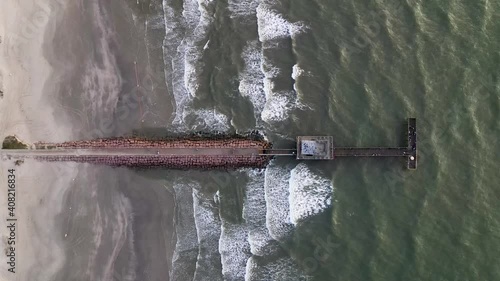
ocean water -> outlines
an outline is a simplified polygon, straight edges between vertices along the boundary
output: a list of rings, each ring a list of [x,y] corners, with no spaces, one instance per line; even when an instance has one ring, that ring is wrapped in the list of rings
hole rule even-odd
[[[297,135],[332,135],[338,146],[394,146],[403,144],[404,122],[407,117],[417,117],[419,162],[417,171],[407,171],[401,159],[340,159],[333,161],[301,162],[287,158],[275,158],[266,170],[242,170],[233,172],[104,170],[81,164],[67,204],[82,200],[80,213],[73,216],[71,229],[81,234],[67,250],[65,269],[54,280],[293,280],[499,280],[500,230],[498,158],[500,99],[500,4],[494,1],[436,0],[425,1],[363,0],[348,1],[212,0],[155,0],[113,1],[91,0],[71,4],[58,21],[67,23],[55,31],[52,65],[66,65],[56,71],[61,112],[74,123],[75,138],[124,135],[150,128],[174,132],[211,131],[242,132],[257,129],[278,147],[288,147]],[[78,44],[64,36],[80,30]]]

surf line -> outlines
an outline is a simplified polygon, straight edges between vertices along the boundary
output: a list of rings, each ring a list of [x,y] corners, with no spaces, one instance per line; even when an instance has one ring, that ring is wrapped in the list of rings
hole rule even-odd
[[[137,67],[137,61],[134,61],[134,65],[136,81],[137,95],[137,96],[139,100],[140,118],[142,122],[145,120],[142,120],[143,116],[142,103],[141,99],[139,95],[139,90],[141,86],[140,86],[138,74]]]

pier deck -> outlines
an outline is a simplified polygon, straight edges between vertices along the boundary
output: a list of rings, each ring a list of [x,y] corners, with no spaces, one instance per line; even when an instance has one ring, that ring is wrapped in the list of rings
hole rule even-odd
[[[410,155],[412,153],[408,149],[403,147],[397,148],[384,147],[374,148],[369,148],[347,147],[338,147],[333,149],[334,157],[389,157],[397,157]]]

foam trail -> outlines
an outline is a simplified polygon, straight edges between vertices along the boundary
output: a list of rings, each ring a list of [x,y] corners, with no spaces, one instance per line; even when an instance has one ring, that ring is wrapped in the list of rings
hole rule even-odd
[[[259,42],[255,41],[252,41],[247,43],[243,50],[242,57],[244,61],[244,67],[242,71],[239,75],[240,84],[239,85],[239,91],[241,95],[248,98],[253,105],[256,120],[260,120],[260,116],[264,108],[266,101],[266,97],[264,91],[264,76],[260,69],[262,62],[262,56]]]
[[[277,229],[273,228],[276,238],[286,240],[293,231],[292,227],[288,223],[286,203],[274,196],[283,196],[283,194],[277,195],[287,189],[287,185],[288,169],[274,167],[270,174],[268,173],[250,171],[248,174],[251,179],[247,187],[246,200],[244,206],[244,216],[249,226],[249,233],[248,238],[251,248],[252,257],[247,260],[245,280],[305,280],[303,276],[299,272],[297,264],[289,257],[277,241],[272,238],[266,227],[266,218],[276,221],[279,220],[278,225],[282,229]],[[270,213],[268,208],[277,207],[283,212],[277,215],[277,209]],[[268,211],[266,216],[266,202],[265,198],[268,198],[267,205]],[[283,183],[278,187],[275,186],[278,181]],[[270,186],[277,187],[271,190]],[[277,204],[279,201],[278,205],[268,205],[271,204]]]
[[[264,171],[249,170],[248,173],[250,179],[246,189],[246,198],[243,209],[243,216],[249,228],[248,239],[250,246],[250,250],[253,255],[262,256],[271,255],[279,249],[279,245],[270,235],[266,227],[266,208],[264,180]]]
[[[213,196],[208,196],[194,189],[193,194],[193,199],[195,219],[199,248],[195,274],[193,280],[207,281],[216,280],[222,280],[222,274],[221,257],[218,251],[219,238],[221,234],[221,224],[218,212],[218,208],[213,199],[206,199],[209,198],[213,198]]]
[[[196,121],[195,126],[201,128],[208,127],[208,129],[215,131],[228,131],[230,128],[229,122],[227,116],[215,110],[209,110],[203,109],[195,112],[196,117]]]
[[[309,73],[307,72],[298,65],[300,64],[295,64],[292,68],[292,74],[291,76],[294,81],[295,81],[293,87],[295,92],[299,93],[297,87],[297,80],[302,76],[309,75]]]
[[[332,199],[333,187],[330,180],[323,178],[316,174],[304,163],[300,163],[291,171],[291,175],[289,183],[290,191],[289,199],[290,207],[290,216],[293,223],[297,224],[301,221],[318,214],[328,209],[331,205]]]
[[[286,257],[271,261],[266,264],[259,262],[257,258],[252,257],[248,260],[247,267],[247,271],[245,280],[248,281],[273,280],[300,281],[306,281],[307,279],[300,271],[298,265],[291,259]]]
[[[244,280],[245,274],[245,267],[248,259],[251,255],[250,250],[250,245],[247,238],[250,225],[248,222],[236,222],[239,220],[231,220],[228,218],[224,220],[225,216],[221,216],[222,220],[221,235],[219,242],[219,251],[221,256],[224,280]],[[243,196],[243,205],[245,205],[246,197],[246,193]]]
[[[244,268],[246,267],[246,263],[250,255],[250,246],[247,240],[247,236],[248,232],[246,226],[244,225],[233,224],[228,222],[223,221],[222,226],[222,232],[219,243],[219,251],[221,255],[222,265],[222,269],[224,280],[231,281],[240,280],[244,280],[245,276]]]
[[[198,254],[198,240],[193,207],[193,198],[192,194],[193,186],[189,184],[179,183],[175,183],[174,187],[176,199],[176,218],[175,222],[176,230],[176,236],[177,240],[172,261],[172,269],[170,275],[170,280],[192,280],[194,275],[197,256]]]
[[[288,199],[289,193],[289,185],[288,183],[290,175],[290,168],[278,166],[273,159],[265,171],[265,197],[267,210],[266,213],[266,225],[272,238],[278,241],[284,241],[289,239],[292,233],[294,228],[289,216],[290,212],[290,207]]]
[[[258,0],[229,0],[228,3],[228,8],[230,12],[231,12],[230,17],[236,19],[240,21],[250,20],[255,19],[256,10],[261,1]]]

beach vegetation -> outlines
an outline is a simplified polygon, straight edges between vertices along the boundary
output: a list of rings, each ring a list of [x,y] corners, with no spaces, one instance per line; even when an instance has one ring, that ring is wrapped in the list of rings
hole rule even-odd
[[[2,149],[27,149],[28,147],[28,145],[27,145],[22,142],[15,136],[7,136],[4,140],[2,144]]]

